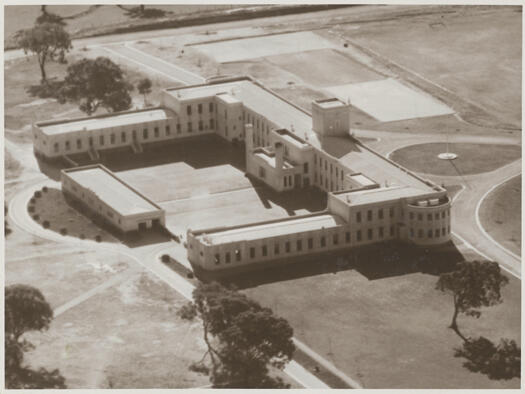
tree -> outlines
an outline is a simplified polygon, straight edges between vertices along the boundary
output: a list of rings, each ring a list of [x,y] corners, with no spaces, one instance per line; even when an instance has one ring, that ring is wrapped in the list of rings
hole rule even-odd
[[[19,284],[5,287],[5,334],[4,338],[5,352],[5,377],[6,387],[10,389],[41,389],[66,388],[64,379],[57,369],[51,371],[41,368],[36,371],[22,365],[24,352],[33,346],[29,341],[20,339],[25,332],[36,330],[41,331],[47,329],[53,317],[53,311],[40,291],[33,287]]]
[[[146,107],[147,102],[146,97],[147,94],[151,93],[152,83],[150,79],[148,78],[144,78],[139,81],[137,85],[137,89],[139,93],[143,95],[144,99],[144,106]]]
[[[54,23],[65,27],[66,23],[61,16],[57,15],[59,14],[50,13],[46,11],[47,12],[43,12],[40,16],[38,16],[35,22],[36,25],[40,24],[49,23]]]
[[[45,22],[36,25],[31,28],[18,31],[15,38],[19,46],[23,49],[26,54],[29,52],[36,54],[41,74],[41,81],[46,84],[47,80],[45,65],[47,61],[54,61],[65,62],[65,55],[72,47],[70,37],[61,24]]]
[[[124,73],[119,66],[106,57],[98,57],[95,59],[83,59],[76,62],[68,67],[64,83],[59,93],[59,101],[63,104],[65,101],[78,102],[80,110],[90,115],[96,111],[100,106],[109,111],[122,111],[130,108],[132,102],[129,92],[133,90],[133,86],[126,81]]]
[[[457,316],[461,313],[478,318],[482,315],[478,308],[486,307],[498,304],[502,302],[501,293],[501,288],[508,283],[508,278],[502,274],[499,266],[496,262],[482,261],[466,261],[458,264],[457,269],[451,272],[441,274],[436,285],[436,289],[453,294],[454,311],[450,327],[465,341],[468,341],[460,332],[457,325]]]
[[[227,388],[283,388],[288,387],[278,378],[269,377],[269,366],[281,369],[291,360],[295,347],[292,341],[293,330],[287,321],[274,315],[270,308],[264,308],[259,304],[233,289],[229,289],[217,283],[204,284],[200,283],[193,293],[193,302],[181,309],[180,315],[192,316],[188,309],[193,309],[198,317],[202,320],[204,341],[208,347],[203,359],[209,354],[212,363],[211,378],[214,387]]]

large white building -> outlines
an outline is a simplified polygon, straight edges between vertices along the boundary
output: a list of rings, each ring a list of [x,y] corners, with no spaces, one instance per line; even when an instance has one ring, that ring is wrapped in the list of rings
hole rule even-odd
[[[377,153],[349,135],[349,105],[337,99],[313,101],[311,114],[279,96],[248,76],[217,80],[204,84],[163,90],[161,107],[88,118],[37,123],[33,129],[36,154],[48,158],[58,157],[70,153],[87,152],[95,160],[100,150],[127,147],[138,153],[144,144],[214,133],[229,141],[244,143],[246,150],[246,172],[280,193],[297,188],[315,187],[328,193],[328,205],[325,211],[303,216],[239,226],[187,231],[188,259],[200,269],[213,271],[280,260],[302,255],[327,252],[396,239],[419,245],[438,245],[450,240],[450,200],[445,189],[421,178]],[[328,152],[338,151],[337,157]]]

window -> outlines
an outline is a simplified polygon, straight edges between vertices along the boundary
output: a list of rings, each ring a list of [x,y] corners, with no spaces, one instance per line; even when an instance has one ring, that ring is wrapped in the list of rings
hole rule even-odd
[[[331,175],[333,171],[333,167],[331,162],[330,164],[330,173]]]
[[[439,213],[435,213],[435,220],[438,220],[439,218]]]
[[[170,127],[171,126],[167,125],[165,127],[165,133],[166,135],[170,135],[171,133]]]
[[[439,237],[440,232],[439,229],[435,229],[435,233],[434,231],[435,234],[434,234],[436,238]]]
[[[304,173],[308,173],[308,162],[305,162],[303,165],[303,171]]]
[[[121,132],[121,140],[122,142],[126,142],[126,134],[125,132]]]
[[[227,118],[227,109],[224,110],[224,116],[226,120]]]
[[[261,178],[265,178],[265,168],[261,167],[259,167],[259,177]]]
[[[279,246],[279,244],[275,244],[274,247],[274,254],[277,255],[280,253]]]
[[[159,137],[159,129],[158,127],[154,127],[154,137],[157,137],[155,138]]]
[[[367,213],[367,219],[368,221],[372,221],[372,219],[373,215],[372,210],[368,210]]]
[[[236,261],[240,261],[241,259],[241,251],[237,249],[235,252],[236,257]]]
[[[418,221],[422,221],[423,220],[423,216],[420,212],[418,215]]]
[[[447,229],[447,233],[450,233],[451,229],[450,231],[450,226],[448,226]]]
[[[368,229],[367,234],[367,236],[368,240],[372,240],[373,236],[373,229]]]
[[[432,220],[432,214],[427,214],[427,220],[430,221]]]
[[[114,144],[116,140],[115,134],[113,132],[110,136],[110,144]]]
[[[284,180],[284,187],[287,187],[287,178],[285,175]]]
[[[410,237],[413,238],[414,236],[414,232],[413,228],[410,228]]]
[[[187,124],[188,132],[190,132],[191,134],[192,130],[192,122],[188,122]]]
[[[200,119],[198,125],[199,131],[202,131],[203,129],[203,121],[201,120]]]
[[[392,238],[395,234],[395,228],[392,224],[392,226],[390,226],[390,236],[392,236]]]
[[[202,114],[202,105],[200,102],[198,105],[198,113],[201,114]]]
[[[209,125],[210,129],[213,129],[214,127],[214,120],[212,117],[209,121]]]
[[[361,230],[358,230],[356,234],[357,241],[360,242],[362,238],[361,234]]]
[[[215,254],[215,264],[218,265],[220,264],[220,256],[219,254]]]
[[[394,209],[395,208],[391,207],[389,209],[389,217],[392,218],[394,217]]]
[[[409,214],[410,219],[413,220],[414,218],[414,214],[415,213],[411,212]]]
[[[308,249],[312,249],[313,247],[313,240],[312,238],[308,238],[307,242],[308,248]]]
[[[345,242],[348,243],[351,241],[350,232],[346,232],[345,235]]]
[[[146,128],[144,129],[143,130],[143,138],[146,139],[148,138],[148,129]]]
[[[379,237],[382,238],[384,237],[384,229],[383,227],[379,227]]]
[[[433,237],[433,233],[432,230],[428,230],[427,233],[428,238],[432,238]]]
[[[210,102],[209,105],[209,112],[213,112],[213,102]]]
[[[357,212],[356,215],[356,219],[357,223],[361,223],[361,212]]]
[[[338,234],[333,234],[333,244],[336,245],[338,244]]]
[[[442,235],[443,237],[446,233],[446,228],[443,227],[442,230]]]
[[[255,256],[255,249],[256,248],[252,247],[250,249],[250,258],[252,258],[252,260]]]
[[[378,217],[379,219],[383,219],[383,209],[379,209],[378,212]]]
[[[181,132],[181,126],[178,122],[176,126],[177,134],[180,134]]]
[[[71,142],[67,141],[65,143],[65,148],[66,150],[70,150],[70,143]]]
[[[267,256],[267,246],[265,245],[263,246],[262,247],[262,256],[265,257]]]
[[[225,257],[225,263],[230,263],[230,252],[226,252]]]
[[[323,235],[320,240],[321,241],[320,244],[321,242],[321,247],[325,247],[326,245],[326,239]]]
[[[339,174],[338,173],[338,169],[336,166],[336,176],[337,178]]]
[[[58,152],[59,150],[59,145],[58,143],[54,143],[54,152]]]
[[[297,251],[301,251],[302,249],[302,240],[298,240],[296,241]]]
[[[344,173],[342,169],[341,171],[341,180],[345,179],[344,178]]]
[[[191,105],[187,105],[187,115],[191,115],[192,114],[192,110]]]
[[[100,135],[99,139],[100,145],[104,145],[104,136],[102,135]]]
[[[418,238],[422,238],[423,236],[423,230],[421,229],[419,230],[418,231]]]
[[[76,144],[77,142],[76,146],[77,144],[77,149],[81,149],[82,145],[82,141],[81,139],[77,139]]]
[[[285,244],[285,252],[288,253],[290,252],[290,243],[288,240]]]

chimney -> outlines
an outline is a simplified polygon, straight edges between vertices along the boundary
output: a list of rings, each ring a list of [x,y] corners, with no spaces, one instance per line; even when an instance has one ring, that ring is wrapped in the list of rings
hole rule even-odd
[[[276,142],[274,146],[275,150],[275,164],[276,170],[282,170],[284,166],[284,147],[282,143],[280,142]]]

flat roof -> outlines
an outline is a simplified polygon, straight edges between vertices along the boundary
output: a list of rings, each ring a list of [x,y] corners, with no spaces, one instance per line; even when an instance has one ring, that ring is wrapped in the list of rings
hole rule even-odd
[[[317,215],[294,219],[262,224],[256,224],[248,226],[243,226],[228,230],[200,234],[198,238],[202,239],[204,237],[212,242],[212,244],[221,244],[246,240],[247,241],[291,234],[316,230],[323,228],[330,228],[346,223],[342,218],[336,215],[326,214]]]
[[[312,135],[312,119],[309,113],[302,110],[248,79],[239,79],[232,81],[220,82],[210,85],[170,89],[166,91],[176,97],[178,91],[181,99],[190,98],[206,97],[230,90],[234,92],[234,96],[242,101],[244,106],[263,116],[273,123],[282,128],[288,128],[292,125],[296,136]],[[322,151],[330,153],[326,146],[330,144],[337,145],[337,151],[346,151],[347,153],[337,159],[353,173],[362,173],[381,184],[387,182],[391,184],[406,185],[430,192],[434,189],[416,176],[405,171],[382,156],[376,154],[350,138],[332,137],[325,137],[323,143],[317,138],[309,138],[308,143]]]
[[[116,211],[123,216],[144,213],[161,210],[162,209],[155,205],[108,170],[98,164],[97,166],[83,167],[76,169],[65,170],[66,174],[79,184],[95,193],[98,197]]]
[[[317,100],[315,102],[319,107],[326,108],[326,109],[331,108],[342,107],[346,106],[346,104],[337,98],[329,98],[331,99]]]
[[[92,118],[85,118],[71,119],[60,121],[38,124],[37,125],[45,134],[52,135],[83,130],[90,130],[124,126],[132,124],[137,124],[159,120],[164,120],[173,116],[169,110],[160,108],[145,110],[105,115],[90,117]]]
[[[424,191],[418,188],[414,188],[409,186],[393,186],[391,187],[385,187],[354,191],[339,192],[332,194],[336,197],[351,205],[361,205],[373,203],[400,199],[401,198],[416,197],[422,195],[428,194],[428,191]]]
[[[227,93],[220,93],[216,95],[216,97],[225,102],[229,104],[240,103],[241,101],[231,95]]]
[[[348,176],[360,184],[366,186],[373,185],[377,184],[374,181],[362,174],[354,174]]]
[[[253,154],[258,157],[267,162],[271,167],[276,168],[276,160],[275,155],[270,155],[266,152],[261,150],[262,151],[257,151]],[[286,169],[292,168],[294,167],[289,161],[285,160],[283,162],[285,170]]]
[[[293,145],[301,148],[310,146],[310,145],[300,138],[288,130],[286,129],[279,129],[274,131],[276,133],[281,136],[284,140]]]

